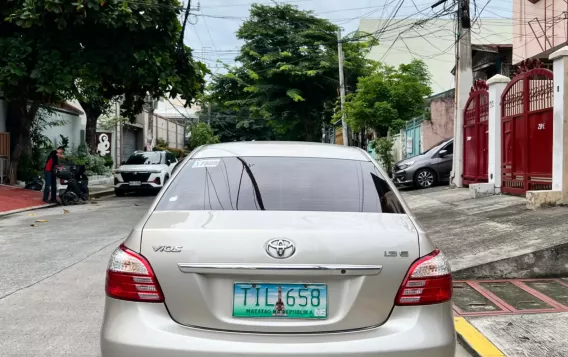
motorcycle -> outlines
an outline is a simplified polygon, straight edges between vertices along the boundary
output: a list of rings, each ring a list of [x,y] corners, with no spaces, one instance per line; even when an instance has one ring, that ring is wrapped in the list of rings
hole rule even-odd
[[[77,167],[76,165],[72,164],[68,169],[64,166],[58,167],[56,171],[56,177],[59,179],[58,184],[58,191],[60,200],[62,205],[66,206],[70,204],[76,204],[82,201],[87,201],[89,197],[88,190],[88,183],[86,175],[84,175],[84,166]]]

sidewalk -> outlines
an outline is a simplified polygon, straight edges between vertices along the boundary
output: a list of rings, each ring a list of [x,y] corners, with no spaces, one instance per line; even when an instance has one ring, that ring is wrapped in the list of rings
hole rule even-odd
[[[461,339],[481,356],[541,356],[562,357],[568,349],[568,279],[525,279],[520,280],[458,281],[454,281],[454,305],[456,329]]]
[[[450,189],[446,187],[437,187],[431,189],[402,192],[404,198],[434,243],[441,248],[449,258],[454,272],[467,271],[475,267],[491,264],[491,270],[485,269],[486,278],[513,278],[536,277],[530,275],[539,274],[544,277],[553,268],[563,268],[558,265],[554,267],[546,267],[546,264],[554,263],[547,254],[546,250],[568,244],[568,207],[552,207],[534,211],[526,208],[526,201],[524,197],[500,195],[471,199],[467,189]],[[535,270],[533,266],[538,266],[542,271]],[[509,270],[514,262],[514,271]],[[514,273],[518,276],[508,276]]]
[[[15,186],[0,185],[0,216],[21,212],[54,206],[54,204],[46,204],[42,199],[42,192],[38,191],[28,190],[21,187]],[[89,188],[91,198],[96,198],[113,194],[114,190],[112,184],[100,184],[96,185],[90,185]]]
[[[8,212],[13,213],[17,212],[21,210],[26,210],[47,207],[52,206],[43,202],[42,197],[42,193],[37,191],[27,190],[19,187],[0,185],[0,215],[8,213]]]
[[[526,209],[526,201],[524,197],[502,195],[471,199],[467,189],[450,189],[446,187],[437,187],[431,189],[402,192],[405,199],[433,242],[448,255],[455,276],[482,273],[476,278],[489,278],[485,281],[454,279],[454,299],[456,318],[456,328],[459,338],[471,347],[474,356],[509,357],[564,357],[568,355],[568,279],[549,279],[495,280],[504,277],[534,278],[559,273],[558,265],[567,266],[559,247],[568,247],[568,207],[553,207],[534,211]],[[556,254],[543,259],[540,253],[547,250]],[[554,266],[555,260],[561,264]],[[476,279],[475,275],[466,279]]]

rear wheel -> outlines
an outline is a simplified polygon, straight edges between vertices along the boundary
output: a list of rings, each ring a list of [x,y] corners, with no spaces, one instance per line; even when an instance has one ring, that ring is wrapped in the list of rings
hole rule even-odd
[[[414,178],[414,185],[418,188],[427,188],[431,187],[435,184],[436,180],[436,176],[433,170],[425,168],[417,171]]]
[[[115,195],[118,197],[122,197],[126,194],[125,193],[123,190],[115,189]]]
[[[66,193],[62,194],[64,195],[60,195],[60,199],[61,203],[63,206],[67,206],[69,203],[68,198]]]

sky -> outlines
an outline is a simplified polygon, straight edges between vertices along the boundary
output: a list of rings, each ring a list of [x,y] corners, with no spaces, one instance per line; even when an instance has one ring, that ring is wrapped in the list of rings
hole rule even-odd
[[[216,62],[220,61],[228,65],[233,65],[236,52],[242,44],[235,36],[236,31],[249,14],[250,5],[254,3],[271,4],[271,0],[202,0],[198,1],[192,0],[191,5],[192,9],[185,35],[185,42],[193,49],[195,58],[205,63],[214,72],[224,72],[223,65]],[[437,0],[284,0],[279,2],[289,3],[303,10],[312,10],[316,16],[325,18],[342,27],[345,34],[357,30],[360,18],[386,18],[394,12],[400,3],[399,1],[404,1],[395,18],[402,18],[407,17],[419,19],[429,18],[433,13],[430,7]],[[471,13],[474,18],[474,7],[478,14],[482,11],[481,18],[510,18],[512,14],[512,0],[479,0],[479,2],[471,2]]]

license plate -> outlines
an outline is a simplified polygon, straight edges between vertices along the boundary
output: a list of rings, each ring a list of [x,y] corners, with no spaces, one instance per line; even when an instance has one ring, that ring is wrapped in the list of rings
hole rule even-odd
[[[288,284],[266,283],[234,283],[233,306],[233,316],[244,318],[276,318],[299,319],[327,319],[327,285],[323,284]]]
[[[141,182],[139,181],[132,181],[128,183],[130,184],[128,185],[133,186],[141,186]]]

